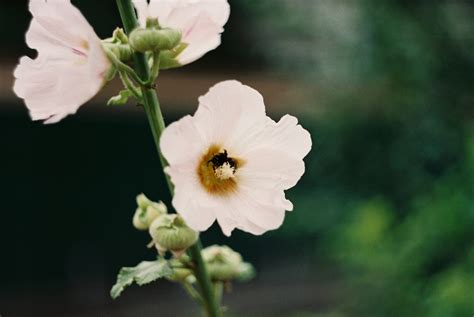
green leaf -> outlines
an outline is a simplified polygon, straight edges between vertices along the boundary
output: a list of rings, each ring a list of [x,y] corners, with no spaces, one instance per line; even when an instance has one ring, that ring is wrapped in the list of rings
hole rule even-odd
[[[110,293],[112,298],[115,299],[119,297],[126,287],[130,285],[134,282],[141,286],[157,280],[157,279],[171,276],[173,272],[172,269],[166,260],[161,258],[156,261],[146,261],[142,262],[135,267],[125,267],[121,269],[118,275],[116,284],[112,288]]]
[[[130,90],[126,89],[125,90],[121,90],[118,95],[111,98],[109,100],[107,103],[108,106],[116,106],[125,105],[128,101],[129,98],[133,96],[133,94]]]

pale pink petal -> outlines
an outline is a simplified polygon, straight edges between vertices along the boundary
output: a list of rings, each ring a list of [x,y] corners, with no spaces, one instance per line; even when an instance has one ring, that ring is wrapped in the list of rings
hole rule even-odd
[[[196,125],[205,137],[208,143],[215,144],[225,145],[226,149],[233,153],[239,153],[241,147],[243,146],[264,128],[267,120],[263,98],[259,92],[234,80],[219,83],[211,88],[207,94],[199,98],[199,107],[195,115]]]
[[[169,164],[181,164],[188,161],[194,161],[196,170],[198,165],[196,162],[199,158],[206,153],[207,150],[205,141],[196,126],[195,121],[191,116],[187,116],[175,122],[170,125],[164,130],[160,139],[160,147],[163,154]]]
[[[200,58],[210,51],[218,47],[221,43],[221,37],[220,33],[223,31],[222,27],[217,26],[208,16],[197,16],[193,22],[194,24],[187,29],[182,39],[182,42],[188,45],[184,51],[180,54],[177,57],[178,62],[183,65],[188,64]]]
[[[182,0],[185,2],[196,5],[196,9],[202,12],[206,12],[213,21],[217,24],[222,26],[226,24],[229,18],[230,14],[230,8],[229,4],[227,0]]]
[[[30,11],[33,16],[32,26],[35,33],[40,32],[39,28],[43,28],[43,36],[39,41],[35,41],[36,37],[32,36],[29,31],[27,34],[27,44],[32,48],[42,50],[44,42],[44,37],[50,37],[52,42],[53,40],[64,47],[75,48],[81,47],[88,39],[90,33],[95,34],[92,28],[78,9],[71,4],[69,0],[30,0]]]
[[[157,18],[161,26],[177,29],[182,32],[182,42],[187,44],[185,50],[177,57],[177,61],[182,65],[190,63],[198,59],[208,52],[219,46],[221,42],[221,34],[224,30],[223,27],[229,18],[230,12],[230,7],[227,0],[151,0],[149,3],[145,0],[134,0],[133,2],[137,11],[141,26],[145,27],[147,17]]]
[[[20,63],[15,72],[16,79],[14,89],[18,96],[24,98],[33,120],[48,120],[44,123],[54,123],[69,114],[74,114],[80,106],[86,102],[96,94],[102,85],[100,77],[95,83],[90,82],[89,70],[85,67],[77,67],[73,65],[57,63],[56,61],[40,61],[37,63],[27,58],[23,58]]]
[[[258,183],[260,187],[271,188],[280,185],[282,189],[288,189],[294,186],[305,172],[305,168],[303,160],[310,150],[312,145],[311,137],[308,131],[302,128],[295,117],[287,115],[277,123],[269,119],[265,128],[260,135],[249,141],[246,149],[238,154],[239,155],[246,158],[246,163],[237,173],[243,182],[254,183]]]
[[[133,0],[133,3],[135,8],[137,12],[138,19],[141,26],[144,27],[146,26],[146,21],[149,16],[149,11],[148,6],[149,8],[148,1],[146,0]]]
[[[165,171],[170,176],[173,183],[177,189],[173,198],[172,203],[177,212],[182,216],[190,227],[198,231],[204,231],[208,229],[216,219],[214,212],[216,204],[202,187],[196,174],[196,168],[193,161],[178,165],[166,168]]]
[[[267,231],[276,229],[280,227],[284,220],[286,208],[290,208],[291,204],[285,199],[282,191],[278,192],[245,187],[243,186],[239,186],[239,190],[237,194],[232,197],[233,204],[239,207],[240,212],[246,221],[238,225],[238,228],[256,235],[262,234]]]
[[[22,58],[14,73],[15,81],[13,89],[18,96],[24,99],[33,120],[46,120],[45,123],[55,123],[68,115],[76,112],[80,106],[92,98],[103,87],[105,74],[109,68],[110,64],[102,48],[101,42],[79,10],[66,0],[30,0],[30,8],[33,18],[26,36],[27,44],[38,51],[38,57],[34,60],[27,57]]]
[[[266,127],[261,135],[257,138],[253,139],[253,142],[247,144],[246,149],[247,153],[264,145],[278,151],[283,151],[296,158],[297,159],[302,159],[308,154],[312,146],[312,142],[310,133],[297,123],[298,121],[296,117],[290,115],[286,115],[281,118],[279,122],[276,122],[269,118],[268,118]],[[246,155],[246,152],[243,152],[242,155]]]

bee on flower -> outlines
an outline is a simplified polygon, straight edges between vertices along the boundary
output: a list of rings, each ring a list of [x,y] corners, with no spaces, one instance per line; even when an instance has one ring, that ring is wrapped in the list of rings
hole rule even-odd
[[[228,237],[235,228],[257,235],[281,226],[285,216],[285,211],[294,209],[292,203],[286,199],[284,191],[296,185],[306,169],[303,160],[311,149],[312,143],[309,132],[302,128],[295,117],[286,115],[277,122],[266,116],[263,97],[255,90],[236,81],[224,81],[211,88],[208,93],[199,99],[199,106],[194,116],[187,116],[168,126],[163,132],[160,143],[161,150],[170,165],[165,169],[175,186],[175,193],[172,204],[192,229],[205,232],[216,220],[224,232]]]

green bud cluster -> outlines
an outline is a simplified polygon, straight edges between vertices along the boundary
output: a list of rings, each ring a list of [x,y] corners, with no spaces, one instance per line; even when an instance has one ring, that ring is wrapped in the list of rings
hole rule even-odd
[[[163,254],[167,251],[171,251],[175,256],[179,257],[188,248],[196,243],[198,239],[198,233],[187,226],[183,219],[178,214],[169,214],[158,217],[154,220],[149,228],[149,232],[160,254]]]
[[[149,229],[150,226],[155,219],[163,215],[167,215],[167,207],[162,201],[158,202],[154,202],[148,199],[144,194],[139,194],[136,199],[137,204],[137,208],[133,218],[133,224],[136,229],[145,231]]]
[[[181,33],[180,31],[168,28],[162,29],[150,29],[136,28],[130,35],[130,43],[134,50],[142,53],[151,52],[161,51],[166,50],[170,50],[174,48],[180,44],[181,38]]]
[[[156,202],[150,200],[143,193],[136,197],[137,208],[133,218],[133,224],[136,229],[144,231],[148,230],[152,239],[152,243],[157,249],[162,256],[168,251],[172,252],[177,257],[181,255],[188,248],[196,243],[198,239],[198,233],[187,226],[184,220],[178,214],[169,214],[166,206],[162,201]]]
[[[242,256],[227,246],[212,245],[206,248],[201,252],[210,274],[212,280],[217,281],[229,281],[237,279],[240,280],[247,280],[252,278],[255,273],[252,265],[243,261]]]
[[[187,255],[183,255],[179,258],[174,258],[168,261],[170,265],[173,269],[173,273],[168,279],[175,282],[184,282],[192,284],[196,280],[191,269],[190,264],[191,259]]]
[[[130,34],[129,41],[131,46],[135,51],[143,53],[150,52],[158,52],[172,50],[180,44],[181,40],[181,31],[169,28],[161,28],[157,20],[155,19],[148,19],[146,28],[137,28]]]
[[[117,28],[113,33],[112,37],[106,39],[102,41],[103,46],[107,49],[114,53],[117,58],[122,62],[126,62],[132,60],[133,52],[129,44],[129,41],[127,36],[121,28]]]

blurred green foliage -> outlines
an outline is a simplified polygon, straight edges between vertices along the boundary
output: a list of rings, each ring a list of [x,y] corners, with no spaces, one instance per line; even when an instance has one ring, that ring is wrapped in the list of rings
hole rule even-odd
[[[324,113],[316,118],[303,120],[303,124],[310,127],[314,140],[314,148],[307,162],[307,173],[299,187],[290,194],[296,203],[296,212],[289,216],[282,232],[276,233],[288,238],[313,241],[315,261],[337,264],[342,273],[344,289],[339,306],[325,316],[418,316],[441,317],[471,316],[474,312],[474,137],[473,128],[474,37],[474,7],[472,2],[374,1],[278,1],[278,7],[267,1],[258,2],[245,1],[249,8],[257,5],[255,23],[273,25],[254,35],[262,50],[268,52],[267,61],[280,68],[282,72],[300,79],[303,85],[314,87],[314,98],[319,104],[308,104],[309,113]]]

